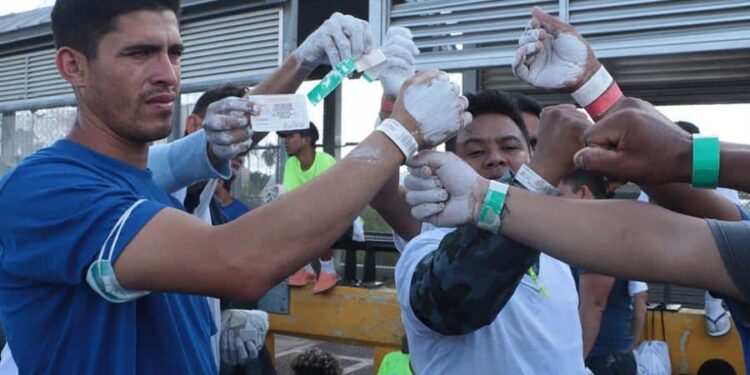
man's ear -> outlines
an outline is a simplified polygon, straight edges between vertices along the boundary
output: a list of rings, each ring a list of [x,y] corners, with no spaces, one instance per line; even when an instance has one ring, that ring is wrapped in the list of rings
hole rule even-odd
[[[69,47],[62,47],[56,51],[55,61],[58,71],[63,78],[71,84],[74,88],[85,87],[86,85],[86,79],[88,72],[88,60],[84,54]]]
[[[593,193],[587,185],[581,185],[581,186],[578,191],[578,192],[580,199],[595,199],[595,197]]]
[[[202,126],[203,119],[199,116],[195,114],[191,114],[186,118],[185,129],[185,130],[187,134],[191,134],[196,131],[201,130]]]

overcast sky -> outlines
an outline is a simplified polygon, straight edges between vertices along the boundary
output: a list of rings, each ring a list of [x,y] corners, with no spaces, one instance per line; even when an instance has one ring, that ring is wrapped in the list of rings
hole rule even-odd
[[[659,107],[667,116],[675,121],[682,120],[693,122],[701,128],[702,133],[711,133],[719,136],[722,140],[750,144],[750,103],[739,105],[692,105]],[[367,83],[361,80],[355,80],[346,85],[344,92],[344,99],[342,139],[343,143],[357,141],[366,135],[372,128],[379,103],[380,90],[379,85]],[[43,6],[50,6],[54,4],[54,0],[0,0],[0,15],[16,12],[23,12]],[[319,116],[322,120],[322,108],[311,109],[310,117],[315,121]],[[347,100],[346,92],[356,92],[357,99],[353,100]],[[363,114],[371,115],[372,119],[363,119]],[[363,100],[363,95],[373,100]]]

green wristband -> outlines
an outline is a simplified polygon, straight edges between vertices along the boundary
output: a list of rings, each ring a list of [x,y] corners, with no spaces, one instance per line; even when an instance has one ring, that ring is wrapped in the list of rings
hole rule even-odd
[[[693,134],[693,163],[692,186],[699,188],[707,188],[712,189],[718,186],[720,162],[720,143],[717,137],[706,136],[698,134]]]
[[[505,201],[509,187],[508,185],[495,181],[490,181],[489,187],[481,208],[480,211],[477,226],[482,229],[495,233],[499,231],[501,220],[500,215],[504,206]]]
[[[356,65],[353,59],[350,58],[342,61],[333,68],[307,95],[309,101],[314,105],[316,105],[325,99],[324,98],[336,89],[342,82],[347,77],[356,70]]]

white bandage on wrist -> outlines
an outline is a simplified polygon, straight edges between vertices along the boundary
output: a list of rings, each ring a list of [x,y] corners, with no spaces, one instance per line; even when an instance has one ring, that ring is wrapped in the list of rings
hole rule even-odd
[[[391,118],[389,118],[382,121],[376,128],[376,130],[382,132],[392,140],[405,156],[405,160],[409,160],[412,156],[416,154],[418,150],[418,145],[414,137],[410,134],[408,130],[402,126],[399,122]]]
[[[612,77],[603,65],[601,66],[597,72],[582,86],[577,90],[571,94],[572,97],[580,106],[585,107],[597,100],[609,88],[613,81]]]
[[[538,174],[525,164],[524,163],[516,173],[514,177],[517,182],[518,182],[529,191],[539,194],[551,196],[560,196],[560,191],[540,176]]]

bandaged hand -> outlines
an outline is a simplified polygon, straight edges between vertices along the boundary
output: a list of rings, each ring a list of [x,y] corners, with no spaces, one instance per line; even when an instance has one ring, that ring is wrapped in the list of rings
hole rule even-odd
[[[248,358],[257,358],[259,350],[263,347],[266,335],[269,329],[268,318],[268,314],[259,310],[223,310],[221,316],[220,353],[221,361],[229,365],[241,365],[245,363]]]
[[[368,22],[354,17],[336,12],[317,29],[304,40],[293,53],[303,66],[313,69],[322,64],[327,64],[334,66],[343,60],[350,58],[357,59],[371,50],[373,43],[373,36]]]
[[[471,114],[467,112],[468,100],[461,95],[459,87],[454,83],[450,82],[447,73],[436,70],[429,70],[418,74],[406,81],[402,87],[394,108],[391,118],[397,121],[413,135],[420,150],[440,144],[454,136],[458,131],[472,120]]]
[[[390,27],[387,32],[384,42],[382,46],[382,51],[386,57],[386,65],[384,69],[380,74],[379,78],[385,94],[394,98],[397,96],[404,82],[415,74],[416,55],[419,55],[419,50],[413,40],[412,35],[409,29],[402,27]]]
[[[622,181],[631,181],[637,184],[653,185],[674,182],[690,182],[692,174],[692,141],[691,136],[662,114],[650,103],[634,98],[624,98],[615,110],[584,132],[584,140],[586,147],[575,153],[574,160],[577,167],[595,174],[604,175]]]
[[[249,150],[252,144],[251,138],[253,133],[250,122],[250,116],[258,114],[258,107],[247,100],[236,97],[227,97],[209,105],[203,123],[206,134],[207,141],[213,154],[221,160],[230,160],[240,154]]]
[[[532,18],[519,39],[519,45],[512,67],[514,74],[531,85],[539,88],[552,89],[561,89],[568,92],[573,92],[585,83],[596,71],[601,65],[596,58],[589,44],[576,30],[572,25],[562,22],[556,18],[544,12],[539,7],[534,7],[532,11]]]
[[[281,195],[287,192],[286,188],[281,184],[270,184],[264,189],[262,195],[264,204],[270,203],[276,199]]]
[[[419,220],[443,227],[452,227],[460,225],[475,224],[478,218],[479,212],[488,188],[489,182],[478,174],[467,164],[453,153],[449,153],[433,151],[422,151],[413,157],[407,164],[409,168],[409,174],[405,178],[404,185],[408,191],[406,197],[407,202],[411,207],[411,214]]]

